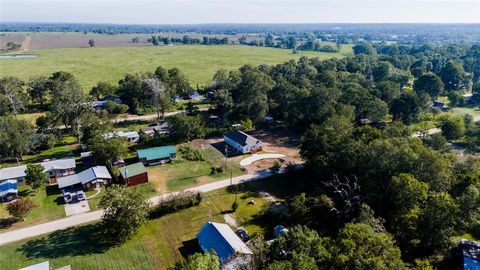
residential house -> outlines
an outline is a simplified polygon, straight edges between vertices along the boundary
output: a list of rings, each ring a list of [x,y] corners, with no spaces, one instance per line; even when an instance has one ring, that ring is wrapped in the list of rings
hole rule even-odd
[[[463,261],[463,269],[466,270],[479,270],[480,268],[480,242],[475,242],[466,240],[462,240],[460,244],[461,249],[462,247]]]
[[[120,173],[120,177],[127,186],[134,186],[140,184],[149,182],[148,181],[148,172],[147,170],[141,162],[131,164],[121,168],[119,168]]]
[[[233,131],[226,133],[223,135],[225,143],[226,143],[235,149],[239,152],[244,154],[247,153],[255,152],[261,150],[262,146],[263,143],[259,140],[241,131]]]
[[[170,131],[169,126],[167,122],[164,122],[164,123],[139,129],[141,133],[151,137],[153,137],[156,135],[161,135],[168,134]]]
[[[152,165],[169,162],[174,159],[176,158],[176,148],[173,146],[164,146],[162,147],[158,147],[139,150],[137,150],[137,154],[140,161],[145,165]]]
[[[246,245],[234,232],[227,224],[218,223],[212,222],[208,222],[201,228],[200,232],[196,236],[201,249],[205,252],[215,251],[221,262],[225,262],[233,256],[238,254],[249,255],[253,254],[252,252]]]
[[[8,202],[18,198],[17,180],[7,180],[0,183],[0,202],[5,203],[3,202]]]
[[[71,189],[80,188],[85,189],[98,188],[110,182],[112,178],[108,170],[105,166],[95,166],[97,167],[92,167],[77,174],[72,175],[60,178],[58,178],[57,183],[60,190],[67,190]]]
[[[144,134],[150,137],[154,137],[155,135],[155,131],[153,127],[144,127],[146,128],[141,128],[140,131],[141,134]]]
[[[106,96],[108,97],[104,97],[102,100],[98,101],[94,101],[89,103],[93,108],[98,109],[103,109],[107,103],[108,101],[112,101],[117,104],[122,104],[122,102],[120,98],[113,96]]]
[[[196,101],[200,101],[201,97],[199,93],[195,91],[193,92],[189,94],[188,93],[188,98]]]
[[[114,132],[106,134],[105,136],[106,138],[110,138],[117,137],[126,138],[129,143],[136,143],[139,141],[140,137],[137,131],[118,131],[118,132]]]
[[[48,160],[38,163],[44,167],[44,173],[46,173],[49,178],[51,184],[55,184],[57,178],[73,174],[75,173],[76,164],[74,158],[65,158],[67,159]],[[21,165],[19,166],[5,168],[0,170],[0,182],[8,180],[17,180],[20,185],[23,182],[26,176],[27,165]]]

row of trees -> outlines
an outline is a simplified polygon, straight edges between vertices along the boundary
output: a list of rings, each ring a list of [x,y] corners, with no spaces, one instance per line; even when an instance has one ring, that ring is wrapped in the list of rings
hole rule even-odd
[[[181,38],[175,37],[171,37],[153,36],[146,40],[154,45],[160,45],[161,42],[163,45],[176,44],[191,44],[212,45],[225,45],[229,44],[228,36],[223,38],[217,37],[210,37],[204,36],[202,39],[189,37],[188,35],[185,35]],[[138,43],[139,42],[138,38],[131,41],[134,43]]]

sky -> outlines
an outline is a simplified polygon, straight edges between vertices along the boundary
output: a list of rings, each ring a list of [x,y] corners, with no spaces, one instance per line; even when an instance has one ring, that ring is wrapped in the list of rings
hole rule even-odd
[[[480,0],[0,0],[0,22],[48,22],[151,24],[191,24],[214,23],[480,23]]]

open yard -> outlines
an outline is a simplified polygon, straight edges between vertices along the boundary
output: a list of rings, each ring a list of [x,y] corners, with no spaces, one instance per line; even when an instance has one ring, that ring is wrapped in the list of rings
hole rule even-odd
[[[233,177],[245,174],[237,162],[229,162],[229,167],[226,171],[212,175],[211,170],[212,165],[219,166],[224,165],[225,160],[223,155],[217,150],[210,145],[207,144],[200,150],[206,160],[202,161],[197,161],[179,160],[172,163],[148,167],[149,180],[153,185],[158,193],[170,192],[187,189],[193,186],[205,184],[213,181],[226,179],[226,178],[230,177],[230,169],[231,169]]]
[[[209,83],[214,73],[220,69],[235,69],[245,64],[257,65],[262,64],[275,64],[305,56],[326,59],[335,57],[339,58],[351,53],[351,46],[345,46],[341,53],[301,52],[294,54],[289,50],[261,47],[253,47],[236,45],[212,46],[190,45],[179,45],[181,46],[133,47],[99,48],[62,48],[33,50],[29,52],[39,54],[39,58],[21,59],[0,59],[0,77],[7,76],[16,76],[26,81],[30,76],[49,75],[56,71],[65,71],[73,73],[80,82],[86,92],[99,81],[105,81],[116,83],[127,73],[152,72],[161,65],[167,68],[177,67],[187,74],[193,87]]]
[[[207,193],[202,203],[198,206],[152,220],[147,223],[136,236],[123,245],[115,246],[108,242],[104,236],[99,235],[97,224],[93,224],[64,230],[47,235],[7,245],[0,246],[0,260],[4,269],[16,269],[38,262],[49,260],[52,267],[60,267],[66,265],[71,265],[73,269],[165,269],[184,257],[198,250],[195,239],[195,235],[203,224],[209,221],[225,222],[223,213],[229,210],[234,200],[234,195],[222,190]],[[239,226],[244,226],[250,234],[261,232],[265,229],[254,216],[267,203],[267,199],[258,197],[256,192],[244,191],[238,195],[239,208],[232,216],[236,219]],[[275,186],[271,179],[266,179],[263,187]],[[256,205],[248,205],[249,200],[256,200]],[[251,188],[259,188],[258,184]]]

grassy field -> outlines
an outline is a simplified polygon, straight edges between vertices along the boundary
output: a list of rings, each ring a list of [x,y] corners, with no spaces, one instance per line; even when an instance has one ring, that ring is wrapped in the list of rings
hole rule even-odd
[[[70,264],[76,270],[89,269],[131,269],[135,270],[146,269],[165,269],[184,257],[197,250],[195,246],[195,235],[203,224],[209,221],[225,222],[222,213],[230,208],[235,196],[223,190],[206,193],[203,202],[198,206],[152,220],[142,227],[137,235],[121,246],[115,246],[108,242],[104,241],[105,237],[99,236],[97,224],[93,224],[69,229],[11,244],[0,246],[0,260],[4,269],[14,269],[47,260],[55,268]],[[239,209],[232,215],[241,226],[245,226],[250,234],[261,232],[265,229],[254,217],[267,202],[266,199],[257,197],[251,192],[238,194]],[[256,205],[247,205],[251,199],[256,200]]]
[[[335,57],[339,58],[351,53],[351,46],[343,46],[341,53],[300,52],[293,54],[291,50],[271,48],[242,46],[238,45],[220,46],[183,45],[177,46],[102,48],[88,48],[44,49],[28,52],[39,54],[39,58],[23,59],[0,59],[0,77],[7,76],[16,76],[24,80],[32,76],[47,75],[60,70],[73,73],[80,82],[84,89],[88,90],[99,81],[118,82],[126,73],[153,72],[155,68],[161,65],[167,68],[177,67],[187,74],[192,86],[208,84],[215,72],[221,69],[235,69],[245,64],[257,65],[262,64],[275,64],[305,56],[326,59]]]

